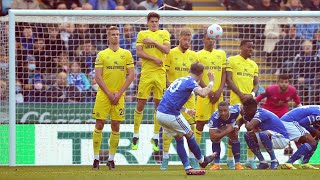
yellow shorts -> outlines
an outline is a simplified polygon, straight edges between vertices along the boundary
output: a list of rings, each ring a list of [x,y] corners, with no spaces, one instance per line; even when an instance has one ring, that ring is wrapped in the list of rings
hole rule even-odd
[[[202,98],[198,96],[197,98],[196,109],[196,121],[208,121],[213,113],[218,109],[218,105],[222,100],[223,102],[223,96],[221,95],[218,101],[214,104],[210,103],[210,101],[208,97]]]
[[[195,109],[196,104],[195,103],[195,95],[192,95],[189,99],[184,105],[185,108],[191,109]],[[188,122],[190,125],[195,124],[195,118],[194,116],[190,116],[190,115],[184,112],[181,113]]]
[[[142,99],[148,99],[150,96],[151,90],[153,90],[153,97],[156,99],[160,100],[162,97],[165,91],[166,87],[166,75],[164,70],[163,73],[154,72],[150,73],[151,72],[145,72],[141,74],[140,80],[138,88],[138,93],[137,98]]]
[[[112,105],[107,96],[106,95],[104,96],[97,96],[92,115],[93,118],[103,120],[107,120],[108,115],[110,114],[110,119],[112,120],[119,121],[123,121],[125,118],[125,111],[124,107],[125,107],[124,95],[122,95],[119,101],[118,105]]]

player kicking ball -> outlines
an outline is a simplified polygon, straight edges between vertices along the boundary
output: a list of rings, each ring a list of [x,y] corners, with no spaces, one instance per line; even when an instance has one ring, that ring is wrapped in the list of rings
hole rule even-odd
[[[215,152],[217,156],[214,161],[213,166],[209,169],[214,170],[221,170],[220,161],[220,154],[221,150],[220,143],[221,139],[225,136],[227,136],[231,142],[232,152],[234,156],[235,166],[235,170],[243,170],[244,168],[240,163],[240,143],[238,140],[238,126],[236,123],[237,119],[240,119],[241,115],[240,116],[241,110],[241,105],[237,104],[229,107],[225,101],[223,101],[218,104],[218,110],[214,112],[208,122],[210,138],[212,142],[212,152]]]
[[[185,169],[187,175],[204,175],[206,170],[199,170],[193,169],[190,165],[186,151],[184,147],[184,136],[187,140],[188,146],[191,151],[195,156],[198,161],[200,166],[204,168],[211,162],[216,158],[215,153],[211,155],[204,157],[201,152],[200,148],[197,143],[195,139],[194,134],[188,122],[183,116],[180,112],[185,112],[193,116],[195,115],[195,110],[191,109],[188,109],[182,106],[188,101],[190,96],[193,92],[199,96],[204,97],[208,95],[211,90],[213,83],[214,78],[212,72],[209,72],[208,75],[210,82],[207,87],[203,88],[199,87],[197,83],[202,77],[204,67],[200,62],[196,62],[191,65],[190,70],[189,76],[179,78],[172,83],[165,92],[163,97],[159,104],[156,115],[157,119],[159,123],[163,128],[167,136],[173,136],[176,141],[176,146],[177,152]]]
[[[258,165],[258,169],[268,169],[269,165],[263,156],[261,152],[261,148],[265,149],[270,156],[271,162],[270,169],[278,169],[279,163],[275,155],[274,149],[283,149],[288,145],[289,141],[289,136],[285,126],[279,118],[273,113],[265,109],[261,108],[257,108],[257,101],[252,98],[246,100],[243,104],[243,117],[239,121],[239,129],[243,123],[248,132],[244,136],[245,141],[250,149],[260,161],[260,164]]]

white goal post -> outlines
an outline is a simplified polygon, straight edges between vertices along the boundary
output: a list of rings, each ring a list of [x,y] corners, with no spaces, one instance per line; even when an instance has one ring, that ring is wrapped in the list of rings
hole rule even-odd
[[[270,61],[266,60],[267,55],[263,53],[263,46],[259,38],[265,36],[263,33],[265,26],[261,27],[258,25],[271,23],[275,25],[279,25],[320,24],[320,13],[317,11],[221,11],[157,11],[161,16],[160,20],[161,28],[171,28],[172,32],[177,28],[182,28],[175,25],[184,25],[183,27],[192,28],[195,35],[203,25],[212,24],[221,24],[224,29],[224,34],[221,40],[217,44],[230,55],[234,55],[238,53],[239,49],[239,43],[242,38],[253,38],[259,43],[261,47],[256,49],[256,53],[252,59],[256,61],[260,67],[260,71],[262,86],[266,86],[276,82],[277,78],[273,70],[282,66],[282,61]],[[106,26],[113,24],[121,25],[132,24],[136,27],[146,24],[146,16],[151,11],[116,11],[106,11],[98,10],[94,11],[74,10],[9,10],[9,46],[8,50],[9,62],[8,87],[9,116],[8,127],[9,137],[8,162],[9,166],[23,165],[24,163],[17,163],[18,150],[17,149],[17,124],[20,119],[17,119],[16,80],[17,57],[16,50],[16,39],[17,27],[17,23],[80,24],[86,24]],[[67,165],[80,164],[91,165],[92,150],[89,138],[79,143],[78,146],[86,146],[82,149],[88,150],[88,152],[78,152],[68,151],[69,155],[63,155],[59,154],[55,157],[73,156],[76,152],[79,157],[72,157],[68,159]],[[47,164],[42,160],[37,159],[32,161],[31,165],[63,165],[64,160],[56,161],[52,160]],[[314,100],[316,93],[314,89],[310,88],[306,93],[307,103],[313,104],[319,101]],[[142,163],[138,160],[129,160],[125,157],[121,157],[121,164],[149,164],[149,159],[144,160]],[[79,124],[75,124],[71,129],[82,128],[79,126],[88,126],[87,129],[93,130],[93,124],[91,120],[89,123]],[[54,129],[60,128],[67,132],[68,124],[64,124],[56,123]],[[34,144],[46,142],[50,144],[50,138],[38,141],[35,136]],[[128,152],[136,159],[143,157],[143,154],[137,153]],[[277,151],[277,155],[281,156],[280,161],[284,161],[287,157],[283,156],[283,151]],[[33,122],[42,129],[46,123],[42,122]],[[125,124],[124,127],[126,127],[133,132],[133,124]],[[239,31],[244,25],[250,25],[247,30]],[[152,118],[142,128],[149,128]],[[73,105],[62,104],[63,108],[73,107]],[[37,155],[35,151],[34,159],[41,157],[45,154]],[[209,151],[208,147],[204,144],[202,149]],[[128,115],[133,121],[133,113]],[[69,143],[61,143],[59,147],[67,144]],[[4,22],[8,20],[5,18],[0,20]],[[126,140],[122,143],[132,143]],[[224,96],[228,97],[227,90]],[[50,107],[50,102],[45,105]],[[40,109],[45,107],[40,104]],[[46,134],[47,130],[41,130]],[[82,157],[85,154],[90,157]],[[256,31],[251,33],[252,28]],[[42,143],[41,148],[45,148]],[[276,38],[281,39],[280,35]],[[175,153],[174,149],[170,152]],[[193,39],[197,41],[202,39]],[[20,105],[22,109],[25,107]],[[87,161],[82,159],[90,159]],[[176,164],[180,164],[177,160]],[[240,37],[242,32],[243,37]],[[4,123],[7,120],[3,119]],[[62,149],[60,153],[64,152]],[[143,151],[142,149],[137,151]],[[149,133],[149,131],[144,132]]]

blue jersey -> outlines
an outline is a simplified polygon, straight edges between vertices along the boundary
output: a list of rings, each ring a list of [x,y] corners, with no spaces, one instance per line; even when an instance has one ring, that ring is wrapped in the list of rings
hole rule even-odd
[[[302,127],[306,128],[307,130],[312,132],[313,130],[312,126],[318,124],[316,125],[320,125],[320,105],[308,105],[310,106],[306,106],[298,107],[290,111],[283,116],[281,118],[282,121],[291,122],[295,121],[299,123]]]
[[[288,134],[284,125],[280,119],[273,113],[267,110],[262,108],[258,108],[253,118],[246,119],[248,118],[244,117],[245,120],[247,120],[251,121],[251,119],[256,119],[260,122],[258,126],[262,131],[264,131],[268,130],[276,132],[282,134],[285,138],[289,138]]]
[[[196,81],[192,78],[189,76],[185,77],[182,77],[175,80],[168,88],[165,92],[161,101],[160,102],[157,110],[163,113],[169,114],[177,116],[180,115],[180,110],[183,106],[188,100],[190,96],[193,91],[198,85]]]
[[[208,124],[209,128],[216,129],[220,128],[227,125],[228,124],[234,124],[239,116],[241,111],[240,105],[239,104],[235,104],[237,105],[229,106],[229,118],[226,120],[221,119],[219,114],[218,110],[214,112],[209,120]]]

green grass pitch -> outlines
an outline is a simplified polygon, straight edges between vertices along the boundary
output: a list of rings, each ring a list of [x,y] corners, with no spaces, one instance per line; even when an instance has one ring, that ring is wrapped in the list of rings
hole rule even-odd
[[[222,166],[223,170],[215,171],[207,170],[205,176],[188,176],[184,174],[183,166],[169,166],[168,171],[161,171],[158,166],[116,166],[116,171],[109,171],[105,165],[100,165],[100,171],[92,171],[90,166],[22,166],[16,167],[0,166],[0,179],[7,180],[41,179],[50,180],[56,180],[65,179],[72,180],[76,179],[87,180],[111,180],[118,179],[125,180],[127,179],[132,180],[136,179],[143,180],[148,180],[146,179],[154,180],[191,179],[202,179],[200,180],[208,179],[212,180],[233,179],[240,180],[245,179],[280,180],[287,179],[291,180],[295,179],[304,180],[309,179],[316,180],[320,180],[320,170],[304,170],[300,169],[296,170],[285,170],[281,169],[275,170],[244,170],[240,171],[232,170],[228,170],[226,166]]]

